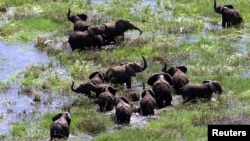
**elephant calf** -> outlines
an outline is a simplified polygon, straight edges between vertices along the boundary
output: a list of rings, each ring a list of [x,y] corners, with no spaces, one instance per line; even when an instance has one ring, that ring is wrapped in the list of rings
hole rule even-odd
[[[105,87],[105,91],[101,93],[100,94],[98,97],[98,104],[100,108],[100,110],[101,112],[110,111],[113,109],[114,105],[114,97],[116,93],[117,90],[110,86],[109,87]]]
[[[130,88],[127,88],[126,84],[125,86],[124,84],[123,90],[124,96],[129,100],[133,102],[139,101],[140,100],[140,96],[139,93],[138,93],[134,91]]]
[[[155,97],[157,105],[160,108],[171,105],[172,98],[171,91],[171,87],[173,84],[173,82],[171,76],[167,73],[161,72],[159,73],[155,73],[148,79],[148,83],[151,87],[152,85],[152,89],[155,94]]]
[[[184,66],[170,67],[168,70],[165,62],[165,65],[162,70],[162,72],[165,72],[171,75],[173,82],[173,87],[176,93],[176,94],[180,94],[179,89],[180,91],[180,88],[189,82],[189,80],[186,74],[187,70],[188,69]]]
[[[144,87],[144,91],[143,89],[141,96],[142,96],[142,98],[140,102],[140,109],[142,113],[143,116],[154,115],[155,111],[154,113],[154,109],[156,105],[156,101],[154,97],[155,96],[154,92],[150,89],[145,89]]]
[[[69,136],[69,131],[70,131],[69,129],[71,120],[71,116],[69,110],[68,112],[60,113],[56,114],[52,119],[53,122],[50,127],[50,141],[51,141],[55,138],[60,138],[58,139],[64,138],[68,138]]]
[[[199,99],[203,99],[210,100],[212,96],[213,92],[220,94],[222,93],[222,88],[219,82],[217,81],[206,80],[205,82],[204,80],[202,84],[191,83],[187,84],[181,88],[181,90],[182,96],[185,102],[195,102]]]
[[[96,72],[91,73],[89,77],[90,80],[94,85],[99,84],[105,83],[104,82],[104,73],[100,71],[96,71]]]
[[[130,123],[130,119],[132,114],[132,109],[130,105],[129,106],[129,102],[128,99],[122,96],[120,97],[116,97],[115,100],[114,104],[115,106],[116,111],[115,112],[117,120],[117,122],[123,124],[123,123],[128,124]]]

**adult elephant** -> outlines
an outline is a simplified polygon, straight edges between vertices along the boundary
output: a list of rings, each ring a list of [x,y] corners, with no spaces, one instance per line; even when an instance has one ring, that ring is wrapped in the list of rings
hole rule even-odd
[[[187,70],[187,67],[183,66],[173,66],[167,69],[167,66],[165,62],[163,69],[162,67],[162,72],[166,72],[166,73],[170,74],[171,78],[172,76],[173,83],[173,87],[176,92],[176,94],[180,94],[179,91],[181,87],[182,87],[189,82],[189,80],[186,74]]]
[[[81,14],[77,14],[71,15],[70,12],[71,12],[69,7],[67,15],[68,20],[72,22],[74,25],[74,26],[73,30],[76,31],[86,31],[90,26],[86,21],[87,19],[87,15],[83,13]]]
[[[154,97],[155,97],[155,93],[150,89],[146,89],[144,85],[143,86],[143,90],[141,94],[142,98],[140,102],[140,110],[142,115],[145,116],[150,116],[155,114],[154,110],[156,105],[156,101]]]
[[[184,100],[184,102],[197,102],[198,99],[202,99],[209,100],[211,99],[212,95],[214,92],[220,94],[223,92],[222,88],[219,82],[217,81],[205,80],[207,81],[203,81],[202,84],[198,83],[189,83],[185,85],[181,88],[181,93]]]
[[[124,36],[124,33],[129,30],[133,30],[134,29],[139,31],[141,36],[142,32],[141,29],[140,29],[133,24],[128,20],[120,19],[119,19],[114,23],[106,23],[102,25],[104,26],[102,26],[105,30],[105,34],[109,43],[116,42],[116,37],[121,36],[125,37]]]
[[[110,87],[105,87],[105,91],[101,93],[100,94],[98,97],[98,104],[100,109],[100,113],[101,112],[111,111],[113,109],[114,105],[114,100],[115,96],[114,98],[115,95],[117,90],[112,87],[113,86],[108,86]]]
[[[155,73],[151,75],[147,82],[148,84],[148,85],[152,86],[152,89],[155,94],[155,97],[157,105],[160,108],[171,105],[172,97],[171,91],[171,87],[173,84],[172,78],[171,77],[168,73],[160,72],[159,73]]]
[[[76,93],[81,93],[86,95],[90,98],[97,98],[100,94],[101,93],[105,91],[106,87],[110,87],[111,85],[107,83],[95,84],[91,82],[88,82],[81,84],[76,88],[74,88],[74,81],[72,81],[71,90]],[[96,95],[94,96],[91,95],[91,92],[95,92]]]
[[[69,109],[67,110],[69,111],[65,112],[56,114],[52,119],[53,122],[50,127],[50,141],[51,141],[56,138],[60,139],[63,138],[68,138],[69,136],[70,131],[70,127],[71,117]]]
[[[127,98],[122,96],[118,97],[116,97],[114,101],[115,108],[115,112],[116,118],[118,123],[123,124],[128,124],[130,123],[130,119],[132,114],[132,109]]]
[[[96,44],[96,40],[99,40],[97,36],[97,35],[101,35],[103,34],[103,30],[100,27],[96,26],[90,26],[87,31],[75,31],[70,34],[68,41],[73,51],[77,49],[81,50],[85,50],[87,48],[89,51],[91,48],[92,47],[96,47],[101,48],[102,44]]]
[[[137,73],[144,71],[147,67],[147,62],[143,55],[142,56],[144,64],[143,66],[142,66],[135,62],[129,62],[121,63],[120,65],[114,66],[110,68],[106,71],[105,76],[104,78],[106,82],[117,83],[123,85],[125,82],[127,87],[127,88],[131,88],[131,78],[136,76],[136,72]]]
[[[234,9],[232,5],[223,5],[217,6],[216,4],[216,0],[214,0],[214,8],[215,12],[222,15],[222,27],[227,28],[231,26],[236,26],[240,25],[243,21],[243,18],[241,14],[238,10]]]

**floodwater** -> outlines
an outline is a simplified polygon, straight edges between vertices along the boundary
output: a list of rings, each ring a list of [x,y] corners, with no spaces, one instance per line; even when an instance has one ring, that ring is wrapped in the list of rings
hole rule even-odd
[[[37,103],[33,101],[33,95],[28,95],[21,92],[18,84],[12,84],[10,89],[5,92],[0,92],[0,134],[8,132],[10,123],[20,121],[26,120],[26,118],[30,119],[34,118],[32,116],[40,114],[44,112],[54,110],[62,106],[65,98],[61,96],[54,95],[38,91],[41,97],[45,102],[41,102]],[[34,48],[34,44],[28,43],[30,44],[6,44],[0,41],[0,79],[3,83],[8,81],[10,77],[25,68],[32,65],[45,65],[50,62],[48,57],[45,52],[41,52]]]

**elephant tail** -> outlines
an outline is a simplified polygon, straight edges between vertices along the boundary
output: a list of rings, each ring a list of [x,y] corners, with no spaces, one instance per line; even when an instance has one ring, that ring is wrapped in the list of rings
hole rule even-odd
[[[143,60],[144,64],[143,68],[142,69],[143,72],[147,67],[147,62],[144,56],[142,55]]]

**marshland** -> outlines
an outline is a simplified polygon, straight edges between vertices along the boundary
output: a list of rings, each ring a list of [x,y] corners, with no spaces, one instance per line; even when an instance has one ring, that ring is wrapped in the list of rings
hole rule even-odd
[[[244,20],[244,28],[222,28],[221,14],[215,13],[213,1],[201,0],[188,1],[184,0],[132,0],[128,1],[118,0],[62,0],[58,1],[38,0],[34,1],[28,0],[1,0],[0,5],[0,117],[0,140],[48,140],[50,136],[50,125],[54,115],[65,110],[70,106],[71,114],[70,136],[67,140],[164,140],[174,141],[178,140],[193,141],[207,140],[207,124],[250,124],[250,64],[250,36],[249,23],[250,14],[248,0],[217,0],[217,4],[230,4],[240,11]],[[136,113],[132,114],[130,124],[126,125],[116,124],[114,110],[107,112],[100,112],[95,100],[87,97],[83,94],[76,93],[71,90],[71,82],[75,81],[75,87],[89,81],[89,75],[96,71],[105,71],[112,66],[131,61],[142,64],[142,55],[147,59],[147,67],[143,72],[137,73],[136,77],[132,77],[132,89],[138,93],[142,93],[142,83],[148,88],[152,88],[146,82],[153,73],[161,71],[163,65],[166,61],[167,66],[186,66],[189,82],[200,83],[205,80],[218,80],[224,92],[220,95],[214,94],[210,102],[184,103],[181,96],[172,91],[173,100],[171,106],[167,106],[161,109],[155,109],[155,115],[147,117]],[[73,24],[66,18],[69,7],[72,13],[85,13],[88,17],[87,22],[91,25],[97,26],[120,19],[127,19],[142,30],[142,35],[136,30],[129,30],[125,32],[124,41],[102,47],[101,50],[97,49],[78,51],[72,51],[70,46],[67,42],[69,35],[73,30]],[[123,87],[115,84],[117,91],[116,95],[123,95]],[[133,104],[138,106],[138,102]]]

